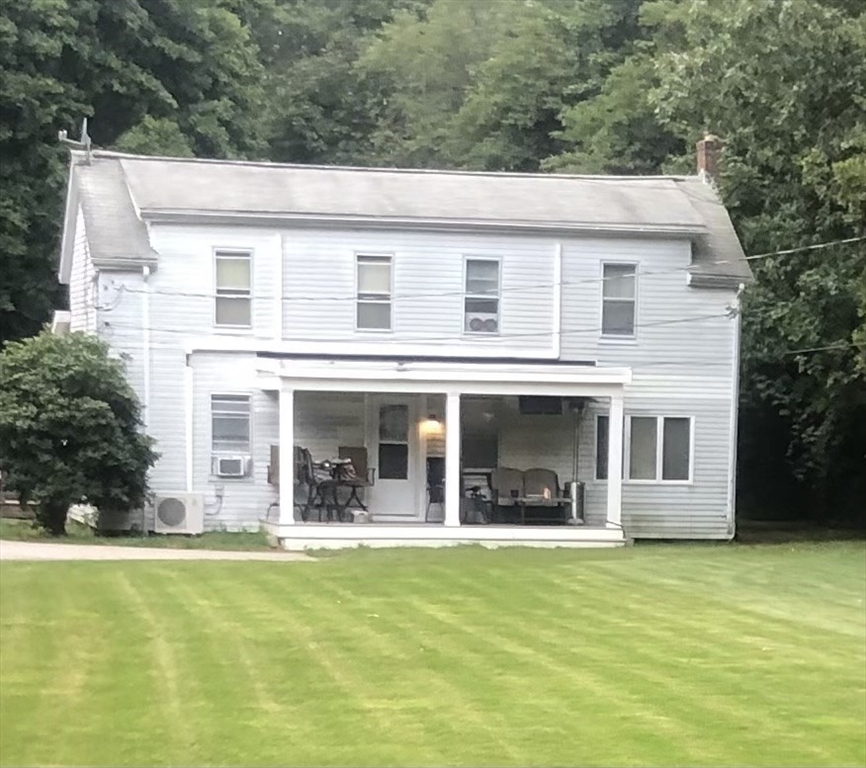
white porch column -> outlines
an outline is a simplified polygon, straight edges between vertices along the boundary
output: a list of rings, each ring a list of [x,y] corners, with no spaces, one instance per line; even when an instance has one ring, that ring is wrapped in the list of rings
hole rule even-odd
[[[460,447],[461,435],[460,412],[460,393],[449,392],[446,397],[445,432],[445,502],[444,525],[449,526],[459,526],[461,477],[460,476]]]
[[[279,519],[280,524],[291,524],[295,522],[294,513],[294,390],[282,384],[279,394]]]
[[[607,523],[621,527],[622,474],[623,470],[624,399],[624,395],[620,394],[611,395],[610,401],[609,424],[609,442],[607,496]]]

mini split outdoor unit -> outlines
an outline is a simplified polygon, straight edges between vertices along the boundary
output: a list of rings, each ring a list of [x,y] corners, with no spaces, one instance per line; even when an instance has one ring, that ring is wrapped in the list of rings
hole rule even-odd
[[[204,502],[202,494],[177,493],[167,493],[156,496],[154,506],[154,532],[170,534],[201,534],[204,529]]]

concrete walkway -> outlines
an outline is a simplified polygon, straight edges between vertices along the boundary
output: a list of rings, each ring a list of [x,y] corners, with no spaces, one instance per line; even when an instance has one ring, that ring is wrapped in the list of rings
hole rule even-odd
[[[282,551],[233,551],[185,549],[151,548],[128,546],[91,545],[0,540],[0,561],[117,561],[137,560],[142,561],[165,560],[189,560],[314,562],[314,558],[302,553]]]

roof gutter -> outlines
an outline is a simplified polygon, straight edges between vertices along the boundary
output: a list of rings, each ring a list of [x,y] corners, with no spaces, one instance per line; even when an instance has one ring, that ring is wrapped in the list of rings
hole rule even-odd
[[[705,234],[709,231],[704,225],[676,224],[640,225],[621,223],[595,223],[559,221],[545,222],[522,220],[448,219],[436,218],[319,214],[321,213],[284,213],[272,212],[262,213],[235,211],[174,210],[141,208],[141,219],[156,223],[261,224],[314,226],[340,224],[353,227],[429,230],[442,229],[446,230],[537,231],[572,232],[606,235],[628,234],[684,237]]]
[[[737,290],[745,283],[749,283],[753,281],[752,276],[747,277],[740,275],[726,275],[707,273],[695,272],[687,272],[687,284],[691,287],[697,288],[712,289]]]

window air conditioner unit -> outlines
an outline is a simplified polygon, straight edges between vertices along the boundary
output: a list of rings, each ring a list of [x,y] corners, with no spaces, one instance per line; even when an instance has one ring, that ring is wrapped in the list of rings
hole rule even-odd
[[[154,506],[154,532],[163,534],[201,534],[204,529],[204,501],[201,494],[192,494],[179,492],[156,495]]]
[[[492,333],[498,331],[498,317],[496,313],[471,313],[467,315],[467,326],[470,331],[475,332],[485,332]]]
[[[213,462],[213,474],[217,476],[231,478],[244,477],[248,474],[249,468],[249,458],[245,456],[232,456],[230,457],[214,457]]]

